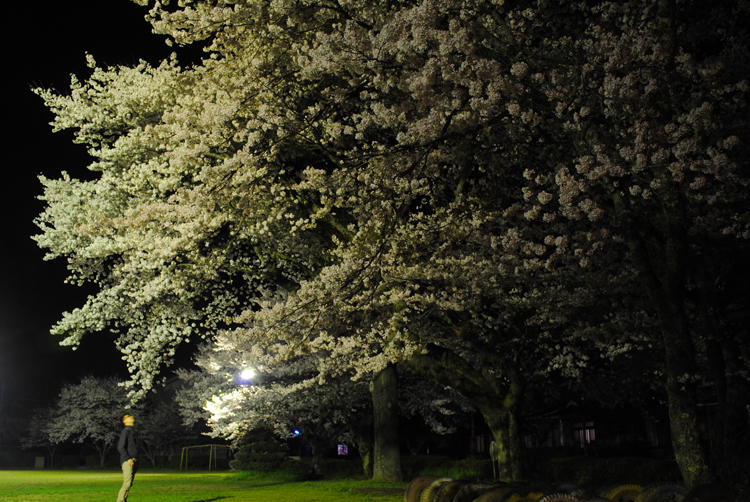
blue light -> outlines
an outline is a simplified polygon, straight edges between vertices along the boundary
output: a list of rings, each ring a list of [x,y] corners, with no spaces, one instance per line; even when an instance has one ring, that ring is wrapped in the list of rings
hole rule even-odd
[[[299,436],[300,435],[300,431],[295,429],[293,432],[293,433],[295,436]]]

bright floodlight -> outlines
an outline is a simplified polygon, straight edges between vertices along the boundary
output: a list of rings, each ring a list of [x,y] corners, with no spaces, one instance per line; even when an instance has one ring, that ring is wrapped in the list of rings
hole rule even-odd
[[[246,380],[251,380],[255,375],[255,371],[252,369],[244,369],[240,375],[241,379]]]

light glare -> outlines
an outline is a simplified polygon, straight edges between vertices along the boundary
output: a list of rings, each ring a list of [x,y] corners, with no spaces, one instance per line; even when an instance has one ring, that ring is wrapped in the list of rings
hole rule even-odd
[[[240,375],[240,377],[244,380],[251,380],[255,375],[255,371],[252,369],[244,369]]]

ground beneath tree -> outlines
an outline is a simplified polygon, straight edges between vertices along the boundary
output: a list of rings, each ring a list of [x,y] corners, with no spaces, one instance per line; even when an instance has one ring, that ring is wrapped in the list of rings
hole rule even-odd
[[[390,496],[394,495],[403,494],[405,490],[398,488],[362,488],[357,490],[357,492],[374,496]]]

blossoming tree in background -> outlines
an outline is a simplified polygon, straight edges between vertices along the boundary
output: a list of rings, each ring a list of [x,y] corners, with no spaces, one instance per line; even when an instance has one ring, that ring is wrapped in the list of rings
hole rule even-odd
[[[157,458],[162,455],[166,455],[171,462],[173,453],[188,440],[194,436],[192,429],[186,429],[179,410],[173,400],[161,400],[154,402],[142,403],[142,408],[138,418],[137,428],[140,452],[143,456],[148,458],[151,463],[152,467],[157,467]]]
[[[116,448],[122,426],[121,420],[130,403],[126,392],[114,378],[99,378],[91,376],[82,378],[79,384],[65,384],[59,394],[54,409],[54,417],[48,427],[48,438],[53,445],[69,441],[90,446],[100,455],[100,467],[104,467],[107,455]]]

